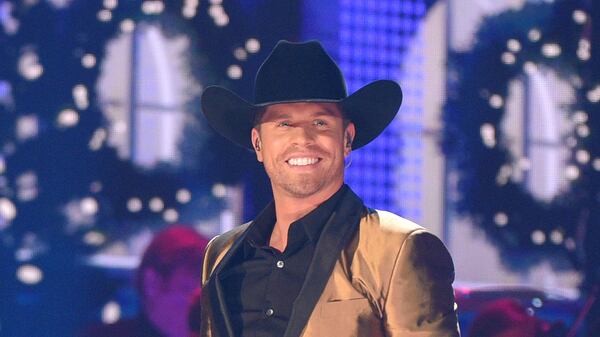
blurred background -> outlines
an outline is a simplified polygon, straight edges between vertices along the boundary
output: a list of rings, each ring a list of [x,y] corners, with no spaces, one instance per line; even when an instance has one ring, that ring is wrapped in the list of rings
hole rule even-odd
[[[112,323],[140,314],[140,300],[134,284],[136,268],[154,233],[173,224],[182,224],[209,238],[249,220],[271,199],[268,179],[250,151],[238,148],[214,133],[200,114],[199,95],[205,86],[216,84],[228,87],[251,101],[255,71],[278,40],[320,40],[341,67],[350,93],[373,80],[385,78],[400,82],[405,100],[396,119],[377,140],[354,153],[345,180],[370,207],[389,210],[427,227],[444,241],[454,257],[461,329],[466,337],[477,315],[494,300],[512,298],[527,314],[553,325],[552,336],[600,336],[600,305],[596,300],[600,275],[600,50],[600,3],[592,0],[328,0],[170,0],[0,0],[0,336],[73,336],[90,324]]]

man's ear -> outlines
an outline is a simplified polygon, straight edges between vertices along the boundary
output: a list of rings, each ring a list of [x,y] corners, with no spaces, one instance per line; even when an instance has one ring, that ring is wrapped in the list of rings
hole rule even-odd
[[[344,156],[346,157],[349,155],[352,150],[352,143],[354,139],[356,131],[355,126],[352,122],[349,122],[344,133]]]
[[[259,131],[255,128],[253,128],[251,132],[251,139],[252,143],[257,159],[259,162],[263,162],[262,149],[262,144],[260,138]]]

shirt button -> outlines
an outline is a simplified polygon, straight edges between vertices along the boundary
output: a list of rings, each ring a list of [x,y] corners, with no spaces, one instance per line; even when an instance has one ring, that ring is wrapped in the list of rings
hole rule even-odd
[[[279,268],[283,268],[285,264],[284,261],[280,260],[278,262],[277,260],[276,266]]]
[[[267,317],[271,317],[274,313],[274,310],[271,308],[270,308],[266,310],[265,313]]]

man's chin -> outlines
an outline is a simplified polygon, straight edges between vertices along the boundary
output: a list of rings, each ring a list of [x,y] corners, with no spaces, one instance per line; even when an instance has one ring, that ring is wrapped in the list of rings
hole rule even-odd
[[[283,189],[288,193],[294,197],[299,198],[305,198],[317,194],[325,189],[327,185],[327,181],[321,180],[319,181],[303,181],[294,183],[292,182],[288,182],[283,185]]]

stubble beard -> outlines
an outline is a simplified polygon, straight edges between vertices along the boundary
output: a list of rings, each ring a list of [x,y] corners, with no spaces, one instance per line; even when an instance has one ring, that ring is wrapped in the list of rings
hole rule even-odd
[[[273,188],[277,187],[288,193],[290,195],[296,198],[303,198],[308,197],[324,189],[329,184],[335,181],[337,177],[341,175],[343,180],[343,164],[342,167],[336,167],[329,169],[324,169],[320,172],[313,174],[308,173],[302,174],[293,174],[289,173],[284,170],[267,170],[267,173],[270,179]]]

